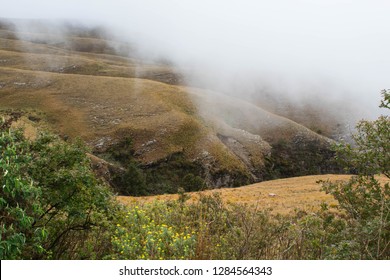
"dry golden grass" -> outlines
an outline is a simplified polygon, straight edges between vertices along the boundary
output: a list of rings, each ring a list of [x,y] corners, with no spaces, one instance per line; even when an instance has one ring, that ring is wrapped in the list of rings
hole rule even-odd
[[[329,175],[321,175],[297,177],[267,181],[237,188],[228,188],[191,193],[189,201],[190,203],[199,199],[199,194],[208,195],[215,193],[220,193],[222,200],[226,203],[234,203],[245,204],[256,207],[260,210],[263,209],[269,209],[274,213],[286,214],[296,210],[303,210],[308,212],[312,212],[320,209],[321,204],[325,202],[331,205],[338,205],[332,196],[322,191],[320,185],[316,182],[320,180],[341,181],[346,181],[352,176],[348,175]],[[135,202],[142,203],[150,203],[156,200],[166,201],[178,199],[178,195],[163,195],[144,197],[132,197],[118,196],[117,200],[124,204],[131,204]],[[382,183],[390,181],[384,176],[379,178]]]
[[[11,128],[14,129],[22,129],[23,131],[24,137],[33,141],[38,137],[39,129],[39,127],[33,122],[29,120],[26,116],[22,116],[21,118],[16,121],[12,123]]]

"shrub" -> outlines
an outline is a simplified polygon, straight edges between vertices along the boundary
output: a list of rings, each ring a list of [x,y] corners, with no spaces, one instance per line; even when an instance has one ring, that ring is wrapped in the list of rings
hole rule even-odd
[[[345,144],[341,144],[336,147],[338,159],[345,165],[348,170],[355,170],[358,174],[345,183],[341,182],[335,183],[327,182],[323,182],[323,189],[338,199],[340,210],[346,212],[349,225],[348,229],[349,239],[341,241],[345,244],[353,244],[353,246],[349,246],[352,255],[355,255],[362,259],[386,259],[390,258],[390,188],[389,183],[381,184],[376,175],[383,175],[390,179],[390,119],[388,115],[383,115],[373,121],[361,121],[357,126],[357,132],[353,135],[354,145]],[[384,91],[381,107],[389,109],[390,96],[388,91]]]
[[[29,140],[24,137],[21,131],[14,131],[5,122],[1,125],[0,144],[0,166],[1,198],[0,202],[1,222],[1,230],[0,253],[2,259],[79,258],[81,255],[88,258],[98,257],[109,246],[109,242],[105,243],[103,227],[107,227],[111,214],[115,208],[110,191],[106,186],[96,179],[86,155],[86,150],[83,144],[79,141],[72,143],[65,143],[55,136],[44,134],[34,141]]]
[[[45,228],[33,227],[34,221],[44,213],[43,204],[39,201],[42,191],[29,176],[24,176],[26,165],[31,162],[31,154],[22,151],[28,150],[28,143],[24,142],[21,131],[12,132],[10,131],[1,131],[0,138],[0,213],[1,217],[0,240],[0,259],[17,259],[26,256],[32,256],[44,253],[43,243],[47,238],[47,232]]]

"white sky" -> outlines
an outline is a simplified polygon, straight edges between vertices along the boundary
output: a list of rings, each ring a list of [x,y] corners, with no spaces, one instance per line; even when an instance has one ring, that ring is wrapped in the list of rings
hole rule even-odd
[[[77,1],[73,0],[61,1],[2,0],[0,7],[0,18],[25,18],[68,19],[91,23],[103,24],[110,27],[112,31],[123,39],[136,43],[146,55],[167,57],[181,67],[191,70],[195,81],[225,92],[234,89],[236,95],[243,94],[257,86],[265,86],[295,98],[303,98],[309,94],[325,93],[331,98],[345,98],[351,96],[365,105],[375,107],[379,102],[379,93],[381,89],[390,88],[390,0],[224,0],[111,0]]]

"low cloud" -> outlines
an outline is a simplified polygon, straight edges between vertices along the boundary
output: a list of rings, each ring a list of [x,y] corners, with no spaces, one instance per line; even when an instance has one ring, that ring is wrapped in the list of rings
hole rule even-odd
[[[11,1],[1,6],[0,18],[34,18],[78,22],[83,24],[104,26],[119,40],[130,42],[137,47],[140,54],[150,59],[168,59],[184,72],[190,85],[203,87],[256,102],[263,100],[264,95],[270,95],[274,98],[298,104],[310,103],[316,106],[338,104],[342,103],[356,118],[372,117],[378,114],[377,107],[382,89],[389,88],[390,42],[390,2],[377,0],[320,0],[230,1],[149,0],[139,1],[45,1],[33,2],[27,1]]]

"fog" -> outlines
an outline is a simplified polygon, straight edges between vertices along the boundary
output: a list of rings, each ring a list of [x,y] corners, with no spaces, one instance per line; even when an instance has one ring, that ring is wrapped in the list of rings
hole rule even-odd
[[[150,59],[167,59],[186,74],[187,81],[191,86],[203,87],[256,102],[263,102],[265,94],[273,99],[300,105],[310,103],[320,106],[342,105],[348,111],[357,113],[354,118],[373,117],[377,115],[381,89],[390,88],[390,1],[381,0],[242,0],[238,1],[220,0],[162,0],[60,1],[14,1],[1,4],[0,18],[65,20],[90,26],[97,25],[106,27],[111,35],[120,40],[132,43],[143,57]]]

